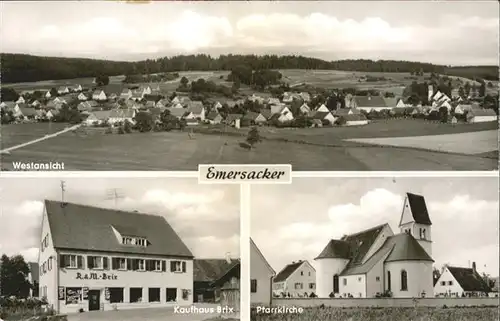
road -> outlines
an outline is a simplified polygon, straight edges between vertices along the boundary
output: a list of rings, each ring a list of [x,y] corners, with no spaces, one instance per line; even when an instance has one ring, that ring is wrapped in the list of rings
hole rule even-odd
[[[164,320],[173,321],[203,321],[218,317],[221,314],[178,314],[174,313],[174,309],[170,307],[166,308],[154,308],[136,309],[113,311],[94,311],[68,315],[68,321],[166,321]],[[217,304],[196,304],[195,307],[217,307]],[[226,315],[228,317],[239,319],[239,315]]]

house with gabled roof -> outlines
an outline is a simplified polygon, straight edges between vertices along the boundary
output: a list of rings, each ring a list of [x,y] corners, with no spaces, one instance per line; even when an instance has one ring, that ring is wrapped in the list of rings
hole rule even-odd
[[[110,116],[109,114],[108,122],[113,125],[114,124],[122,122],[127,121],[133,124],[135,123],[134,118],[136,114],[136,110],[131,108],[124,109],[120,109],[116,108],[110,111]]]
[[[220,301],[221,293],[219,284],[223,285],[222,279],[235,267],[239,268],[240,260],[228,257],[223,259],[194,259],[193,264],[193,275],[194,287],[193,294],[194,292],[193,302],[208,302],[213,303]]]
[[[26,102],[23,96],[21,94],[18,99],[17,98],[16,103],[21,103],[19,104],[23,103],[22,104],[26,103]]]
[[[167,221],[161,216],[103,208],[86,205],[45,200],[42,218],[38,264],[42,267],[40,277],[40,296],[45,297],[50,307],[60,314],[78,313],[79,311],[108,310],[157,307],[190,306],[193,302],[193,254]]]
[[[399,224],[400,233],[394,234],[389,224],[383,224],[330,241],[315,259],[316,263],[316,280],[318,297],[349,297],[360,298],[373,297],[390,292],[394,298],[433,297],[434,293],[433,284],[433,268],[431,228],[432,224],[424,197],[416,194],[407,193],[404,202]]]
[[[331,125],[334,124],[334,123],[337,118],[330,112],[320,112],[316,111],[311,114],[312,117],[310,118],[320,120],[322,123],[323,125],[323,122],[327,122]]]
[[[80,84],[76,84],[71,87],[71,91],[75,92],[79,92],[83,91],[83,89],[81,85]]]
[[[305,103],[303,103],[299,108],[300,113],[308,115],[306,114],[309,114],[311,112],[311,108]]]
[[[125,88],[121,91],[120,96],[120,98],[127,100],[132,98],[133,94],[131,90],[127,88]]]
[[[241,114],[228,114],[224,122],[226,125],[233,126],[239,128],[241,119],[243,118],[243,115]]]
[[[487,296],[491,291],[491,289],[480,274],[478,272],[476,268],[476,263],[472,261],[472,268],[457,267],[448,265],[444,266],[443,270],[434,287],[434,295],[437,297],[476,297]]]
[[[364,110],[369,113],[371,110],[380,111],[386,109],[390,109],[396,107],[397,101],[391,99],[387,99],[381,96],[375,96],[370,95],[366,96],[355,96],[352,98],[352,102],[350,107],[360,110]],[[389,103],[395,106],[387,106],[387,102]]]
[[[77,97],[78,100],[80,101],[84,101],[88,100],[88,97],[83,93],[79,93]]]
[[[273,278],[273,296],[278,297],[289,297],[293,298],[302,297],[309,297],[316,292],[316,272],[313,266],[308,261],[300,260],[299,261],[288,264]]]
[[[38,286],[39,282],[39,275],[40,269],[37,262],[27,262],[27,264],[29,268],[28,278],[27,279],[33,286],[30,290],[29,296],[33,298],[38,298],[39,296],[39,290]]]
[[[70,90],[67,86],[60,86],[57,91],[58,93],[58,94],[62,95],[67,94],[71,91]]]
[[[494,110],[493,109],[475,108],[471,108],[467,113],[467,122],[471,123],[488,122],[493,122],[491,121],[497,122],[498,120],[498,116]]]
[[[92,99],[96,101],[103,101],[107,100],[107,97],[104,91],[102,90],[95,90],[92,95]]]
[[[248,122],[252,125],[258,124],[262,124],[266,122],[268,120],[260,113],[249,111],[244,115],[242,119]]]
[[[272,289],[273,279],[276,273],[255,243],[251,237],[250,239],[250,280],[251,296],[250,303],[253,305],[270,306],[272,301]]]
[[[215,108],[214,110],[210,111],[207,116],[206,119],[210,124],[218,124],[222,122],[222,115],[221,117],[220,112],[219,114]]]
[[[168,109],[171,115],[177,117],[178,119],[183,118],[187,111],[187,109],[183,108],[171,108],[173,107],[169,108]]]
[[[328,112],[330,111],[326,105],[324,104],[322,104],[314,110],[317,112]]]
[[[202,102],[200,101],[191,101],[188,103],[187,110],[188,116],[185,118],[190,119],[198,119],[201,121],[205,120],[205,112],[206,112]]]
[[[45,98],[51,98],[52,96],[51,92],[50,91],[49,89],[47,92],[46,90],[45,96],[44,94]]]

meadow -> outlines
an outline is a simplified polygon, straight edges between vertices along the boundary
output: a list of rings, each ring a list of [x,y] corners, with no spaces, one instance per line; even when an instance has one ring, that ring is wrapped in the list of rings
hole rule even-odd
[[[264,126],[259,130],[264,138],[252,151],[240,147],[240,143],[245,139],[248,129],[228,129],[227,135],[220,135],[221,128],[197,128],[191,138],[187,131],[136,133],[122,135],[114,134],[104,134],[97,130],[80,130],[63,134],[37,143],[14,150],[9,154],[2,154],[2,169],[13,170],[13,162],[45,162],[52,161],[65,162],[65,170],[197,170],[198,164],[266,164],[273,163],[292,164],[294,170],[340,170],[344,171],[367,170],[495,170],[498,165],[497,159],[482,156],[428,151],[414,148],[405,148],[370,145],[344,141],[346,138],[365,137],[383,137],[383,128],[387,138],[391,133],[385,128],[392,128],[392,136],[398,137],[404,132],[422,135],[422,131],[431,134],[459,132],[457,127],[421,122],[412,123],[389,121],[390,127],[383,123],[376,123],[357,128],[347,127],[311,129],[278,129]],[[2,137],[6,137],[2,149],[43,136],[43,125],[50,126],[46,124],[7,125],[2,127]],[[493,129],[487,124],[472,124],[471,127],[462,127],[461,132],[466,131]],[[36,129],[36,134],[32,134],[31,126]]]
[[[324,308],[306,308],[302,314],[285,314],[253,315],[251,321],[499,321],[498,307],[479,307],[447,308],[331,308],[328,307]]]

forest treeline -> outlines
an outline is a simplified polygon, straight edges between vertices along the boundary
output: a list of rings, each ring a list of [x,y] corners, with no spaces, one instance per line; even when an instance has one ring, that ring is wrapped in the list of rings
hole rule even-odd
[[[147,74],[166,72],[193,71],[230,70],[243,66],[250,67],[254,70],[279,69],[298,69],[335,70],[369,72],[406,72],[413,73],[430,72],[464,77],[474,79],[498,80],[498,66],[474,66],[452,67],[427,63],[406,61],[384,60],[373,61],[364,59],[331,61],[292,55],[281,56],[273,55],[223,55],[216,57],[204,54],[167,57],[134,62],[99,60],[94,59],[47,57],[18,54],[1,54],[1,74],[3,83],[32,82],[37,81],[95,77],[99,75],[105,75],[109,76]]]

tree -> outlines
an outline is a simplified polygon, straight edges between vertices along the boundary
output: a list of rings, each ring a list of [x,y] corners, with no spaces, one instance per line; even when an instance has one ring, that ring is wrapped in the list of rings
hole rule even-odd
[[[448,119],[448,111],[447,107],[440,107],[438,112],[439,116],[439,120],[443,123],[447,123]]]
[[[253,148],[254,145],[262,140],[257,127],[252,127],[248,133],[246,140],[246,141],[250,146],[250,148]]]
[[[154,126],[154,122],[152,114],[148,112],[144,112],[142,111],[137,113],[134,119],[136,123],[136,128],[141,132],[151,132]]]
[[[486,93],[486,85],[484,81],[481,81],[480,87],[479,90],[479,95],[480,97],[484,97]]]
[[[17,255],[10,257],[4,254],[0,260],[0,284],[2,285],[1,292],[1,296],[14,296],[17,298],[28,298],[32,286],[28,280],[30,270],[22,255]]]
[[[97,86],[104,86],[109,84],[109,76],[105,75],[100,75],[95,78],[95,82]]]
[[[9,88],[1,87],[0,90],[0,95],[1,101],[16,101],[19,97],[19,96],[15,90],[13,88]]]
[[[188,81],[187,77],[183,76],[180,81],[180,83],[182,86],[183,87],[187,87],[189,83],[189,79]]]

